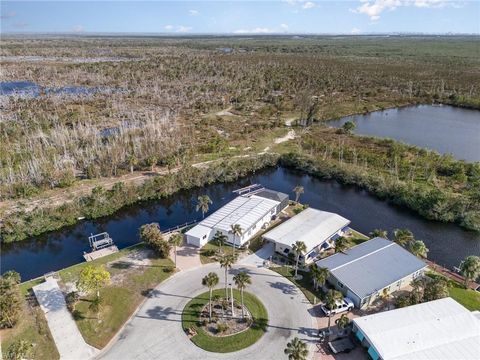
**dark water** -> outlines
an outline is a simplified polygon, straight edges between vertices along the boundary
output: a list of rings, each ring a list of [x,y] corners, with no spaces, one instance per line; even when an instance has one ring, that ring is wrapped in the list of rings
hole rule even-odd
[[[457,158],[472,162],[480,161],[480,111],[446,106],[421,105],[412,107],[398,108],[375,112],[364,115],[356,115],[330,121],[327,124],[338,128],[348,121],[352,121],[356,123],[355,133],[365,135],[390,138],[414,145],[434,150],[442,154],[451,154]]]
[[[59,87],[53,88],[42,87],[33,82],[25,81],[16,81],[14,82],[0,82],[0,95],[8,96],[13,95],[17,95],[29,97],[36,97],[40,95],[42,91],[46,94],[57,94],[80,95],[87,95],[92,94],[100,90],[96,88],[91,88],[79,86],[73,86]]]
[[[82,252],[88,250],[88,234],[108,231],[120,249],[138,242],[138,227],[149,222],[159,222],[161,227],[165,229],[201,217],[195,210],[195,201],[199,194],[208,194],[213,201],[210,212],[216,210],[234,197],[233,190],[251,183],[260,183],[267,187],[287,193],[293,198],[292,189],[298,184],[304,186],[305,193],[301,195],[301,201],[319,209],[338,213],[352,221],[352,227],[366,234],[376,227],[391,230],[398,227],[405,227],[411,229],[417,238],[424,240],[430,250],[429,258],[442,265],[457,266],[464,257],[471,254],[480,255],[480,234],[468,232],[453,224],[445,224],[421,219],[410,212],[381,201],[354,187],[344,187],[335,182],[327,182],[284,169],[283,168],[265,170],[232,184],[217,184],[186,192],[181,192],[164,200],[140,204],[118,212],[113,216],[101,220],[91,221],[83,221],[75,226],[29,240],[2,246],[1,273],[12,268],[21,273],[24,280],[83,261]]]

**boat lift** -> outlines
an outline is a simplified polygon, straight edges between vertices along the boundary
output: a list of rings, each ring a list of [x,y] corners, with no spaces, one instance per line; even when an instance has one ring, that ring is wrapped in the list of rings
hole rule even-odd
[[[233,193],[237,193],[239,195],[248,195],[246,196],[253,195],[265,189],[263,185],[259,184],[254,184],[238,189],[234,190]]]
[[[114,245],[113,241],[109,234],[106,232],[102,232],[104,233],[101,233],[89,236],[89,242],[90,246],[94,251]]]

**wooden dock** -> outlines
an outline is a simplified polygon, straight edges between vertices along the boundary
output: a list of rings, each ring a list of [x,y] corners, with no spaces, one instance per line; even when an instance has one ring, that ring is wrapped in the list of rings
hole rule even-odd
[[[91,261],[110,255],[119,251],[116,245],[111,245],[111,246],[96,250],[89,253],[84,253],[83,257],[84,257],[87,262]]]

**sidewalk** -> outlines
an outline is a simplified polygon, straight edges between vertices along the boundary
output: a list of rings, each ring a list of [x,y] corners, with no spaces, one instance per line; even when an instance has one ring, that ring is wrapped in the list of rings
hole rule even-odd
[[[45,282],[32,288],[40,305],[45,314],[50,330],[60,355],[60,359],[69,360],[84,360],[92,358],[99,350],[87,344],[86,344],[71,315],[67,308],[64,297],[55,279],[51,278],[47,278]]]

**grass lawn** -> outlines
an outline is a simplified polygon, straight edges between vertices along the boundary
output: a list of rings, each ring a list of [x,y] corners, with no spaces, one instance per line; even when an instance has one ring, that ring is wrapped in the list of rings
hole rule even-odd
[[[22,307],[18,322],[13,329],[5,329],[0,331],[1,345],[2,353],[4,359],[9,346],[16,341],[24,340],[34,345],[29,357],[28,358],[39,360],[52,360],[59,359],[59,354],[56,347],[50,332],[43,312],[38,306],[34,307],[29,306],[24,298],[22,298]]]
[[[480,293],[474,290],[470,289],[466,289],[463,284],[447,278],[441,274],[437,273],[433,271],[429,271],[426,275],[432,278],[439,277],[447,279],[449,296],[462,305],[471,311],[478,310],[480,311]]]
[[[121,328],[145,298],[146,294],[171,275],[174,270],[174,263],[169,259],[159,259],[151,255],[149,265],[140,268],[136,267],[123,266],[107,267],[113,279],[117,279],[110,285],[100,290],[102,305],[99,313],[92,312],[89,308],[91,296],[82,298],[76,305],[76,310],[74,316],[78,327],[86,342],[97,348],[103,348]],[[35,359],[57,359],[59,355],[50,333],[43,311],[38,307],[31,308],[24,299],[20,323],[13,329],[1,331],[2,349],[4,353],[11,343],[20,339],[24,339],[35,344],[33,352]],[[63,284],[76,281],[81,270],[88,265],[100,266],[118,260],[135,251],[145,251],[144,244],[138,244],[131,247],[123,249],[116,253],[94,261],[81,263],[59,271],[58,272]],[[32,287],[44,281],[42,277],[20,284],[20,290],[23,296],[28,296]]]
[[[100,296],[102,304],[98,313],[93,312],[89,307],[92,296],[82,298],[76,305],[74,316],[78,327],[86,342],[97,348],[103,348],[112,339],[141,303],[149,292],[173,273],[174,263],[169,259],[150,258],[150,264],[140,269],[127,266],[118,268],[111,267],[107,268],[113,279],[121,279],[100,290]],[[63,281],[75,281],[81,267],[60,273]]]
[[[199,347],[207,351],[224,353],[237,351],[250,346],[259,340],[266,331],[266,327],[268,322],[268,313],[264,306],[256,296],[248,292],[244,292],[244,305],[248,308],[254,319],[254,323],[249,329],[237,334],[223,337],[217,337],[211,336],[198,327],[198,322],[201,310],[208,303],[209,297],[209,292],[205,292],[191,300],[185,307],[182,314],[182,326],[185,331],[192,327],[196,329],[197,334],[191,338],[192,342]],[[213,295],[224,296],[224,289],[218,289],[213,291]],[[234,289],[234,298],[240,302],[240,292]]]
[[[466,289],[459,285],[453,285],[449,287],[449,295],[455,300],[471,311],[477,310],[480,311],[480,293],[474,290],[470,289]]]
[[[217,260],[217,254],[221,249],[224,253],[228,254],[232,254],[234,251],[238,254],[246,250],[236,248],[235,251],[232,246],[228,245],[224,245],[220,248],[214,241],[210,241],[200,249],[200,259],[202,264],[206,264],[218,261]]]
[[[313,286],[313,282],[311,276],[309,272],[298,271],[298,274],[303,276],[301,280],[294,279],[295,271],[293,267],[281,266],[283,267],[275,267],[269,268],[274,271],[290,280],[293,283],[302,291],[311,304],[315,304],[319,302],[319,300],[323,298],[323,295],[320,290],[315,290]]]

